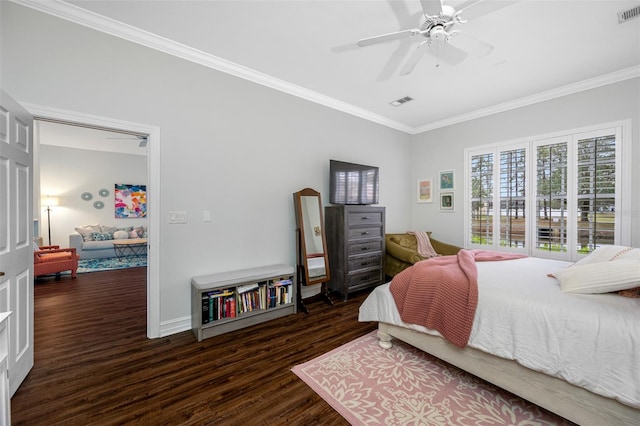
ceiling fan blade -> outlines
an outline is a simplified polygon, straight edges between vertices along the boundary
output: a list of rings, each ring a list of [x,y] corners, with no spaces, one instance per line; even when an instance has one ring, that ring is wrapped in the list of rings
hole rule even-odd
[[[397,75],[399,70],[409,53],[411,49],[415,48],[415,44],[410,39],[406,39],[400,41],[393,53],[389,58],[377,77],[377,81],[387,81],[393,78]]]
[[[363,39],[359,40],[357,43],[358,46],[362,47],[383,42],[404,38],[419,34],[421,32],[417,29],[409,29],[381,35]]]
[[[465,52],[473,55],[477,57],[483,57],[489,55],[493,50],[493,46],[481,40],[462,32],[456,32],[451,34],[451,36],[448,40],[449,44]]]
[[[431,47],[428,52],[431,55],[436,59],[437,63],[442,62],[450,66],[454,66],[464,61],[468,57],[467,53],[447,43],[440,43],[440,46],[436,46],[436,48]]]
[[[419,61],[428,49],[429,47],[429,41],[425,41],[419,44],[419,45],[411,56],[406,63],[400,73],[400,75],[407,75],[411,73]]]
[[[423,11],[426,16],[439,16],[442,11],[442,0],[421,0],[421,3]]]
[[[519,2],[521,0],[498,1],[470,0],[459,7],[455,13],[464,19],[474,19],[484,15],[486,15]]]

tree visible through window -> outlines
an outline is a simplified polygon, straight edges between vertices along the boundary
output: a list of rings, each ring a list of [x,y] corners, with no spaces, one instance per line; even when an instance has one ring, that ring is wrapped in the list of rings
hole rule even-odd
[[[615,213],[616,205],[615,201],[616,163],[615,136],[608,136],[579,140],[577,148],[577,181],[578,237],[577,241],[579,250],[590,252],[597,246],[603,244],[614,244]]]
[[[477,244],[490,245],[493,243],[493,157],[492,152],[485,154],[479,155],[471,157],[471,204],[472,242]]]
[[[526,217],[526,150],[522,148],[520,149],[504,151],[500,153],[500,245],[511,247],[524,247],[525,243],[526,225],[525,221]]]
[[[567,197],[567,142],[562,142],[548,145],[541,145],[537,147],[536,158],[537,185],[536,204],[536,227],[535,248],[539,250],[558,251],[566,251]]]

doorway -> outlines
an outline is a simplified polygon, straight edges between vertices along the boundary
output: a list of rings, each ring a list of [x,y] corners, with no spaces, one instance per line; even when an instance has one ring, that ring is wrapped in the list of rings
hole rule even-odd
[[[159,226],[159,188],[160,166],[159,157],[160,131],[158,127],[79,113],[31,105],[23,105],[33,115],[36,123],[45,122],[49,123],[53,122],[64,125],[69,125],[111,132],[121,135],[135,135],[146,136],[147,180],[147,208],[148,216],[147,227],[148,231],[147,245],[147,338],[161,337],[160,327],[159,266],[159,251],[155,248],[159,246],[160,239]],[[48,195],[40,192],[40,186],[39,160],[34,160],[34,195],[39,198],[34,202],[39,205],[40,195]],[[38,126],[34,126],[34,157],[38,157],[40,136]]]

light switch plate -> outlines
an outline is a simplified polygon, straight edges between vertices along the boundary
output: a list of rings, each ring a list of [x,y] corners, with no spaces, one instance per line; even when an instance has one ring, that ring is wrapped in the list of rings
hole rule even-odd
[[[169,224],[186,224],[187,222],[187,212],[185,211],[170,211],[169,214]]]

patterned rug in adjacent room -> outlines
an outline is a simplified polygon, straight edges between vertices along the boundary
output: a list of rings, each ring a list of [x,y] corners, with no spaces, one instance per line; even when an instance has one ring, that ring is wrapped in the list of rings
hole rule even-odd
[[[103,271],[126,268],[146,266],[147,264],[147,258],[143,256],[130,259],[124,259],[120,260],[116,257],[112,258],[92,259],[80,259],[79,262],[78,273],[83,273]]]
[[[381,424],[386,425],[474,425],[572,425],[572,423],[402,342],[394,339],[392,348],[388,350],[380,348],[374,331],[315,359],[295,367],[291,370],[353,425]]]

